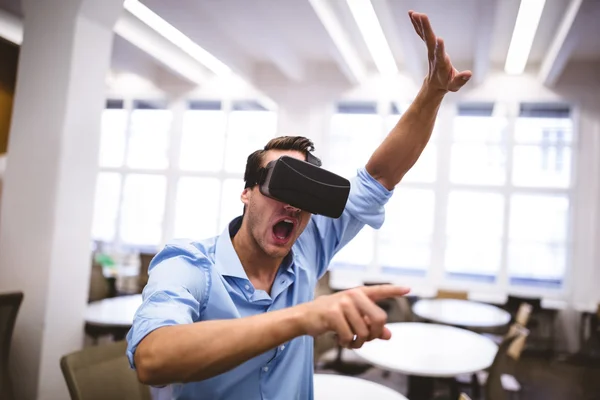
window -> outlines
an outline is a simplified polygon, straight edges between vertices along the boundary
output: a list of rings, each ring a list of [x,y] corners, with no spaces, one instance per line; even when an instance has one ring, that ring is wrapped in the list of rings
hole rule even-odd
[[[212,100],[190,101],[186,110],[171,109],[165,101],[136,100],[132,101],[109,100],[102,118],[101,142],[99,159],[100,171],[97,182],[92,236],[95,240],[114,244],[119,248],[133,248],[156,249],[163,243],[175,238],[199,240],[219,234],[234,217],[242,214],[240,195],[243,189],[243,174],[247,157],[253,151],[263,147],[276,133],[276,113],[265,109],[253,101],[235,101],[226,103]]]
[[[452,117],[438,117],[431,140],[416,164],[405,176],[386,206],[386,220],[380,230],[365,229],[331,261],[334,267],[365,271],[371,277],[380,272],[380,280],[393,279],[386,274],[398,274],[419,279],[442,279],[445,284],[466,282],[479,285],[522,286],[552,288],[561,288],[568,267],[570,247],[570,211],[575,137],[570,107],[562,104],[525,103],[519,104],[487,103],[458,103]],[[328,162],[334,171],[346,176],[352,176],[358,166],[364,163],[401,116],[401,107],[396,103],[383,107],[367,102],[340,103],[332,121]],[[366,132],[381,132],[370,135]]]
[[[494,104],[478,104],[462,105],[458,107],[458,114],[454,122],[453,137],[454,139],[451,150],[450,179],[452,183],[497,185],[501,185],[505,183],[507,145],[506,136],[506,119],[492,116]]]
[[[347,178],[355,176],[358,168],[366,164],[370,156],[379,144],[383,136],[383,119],[377,112],[377,104],[364,102],[366,103],[341,103],[332,118],[329,142],[330,148],[329,157],[326,161],[328,169]]]

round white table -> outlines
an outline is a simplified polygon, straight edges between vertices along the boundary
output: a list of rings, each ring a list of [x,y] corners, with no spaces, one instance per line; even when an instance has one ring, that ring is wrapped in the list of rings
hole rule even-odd
[[[90,325],[107,327],[128,328],[132,325],[135,313],[142,303],[142,294],[122,296],[105,299],[88,304],[85,315],[85,322]]]
[[[408,400],[405,396],[386,386],[363,379],[347,376],[328,374],[314,374],[314,400],[329,400],[337,398],[347,400],[362,400],[366,399],[389,400]]]
[[[498,347],[491,339],[468,330],[445,325],[426,323],[394,323],[385,325],[393,332],[390,340],[376,340],[366,343],[359,349],[354,350],[358,355],[367,361],[383,369],[398,372],[409,375],[409,393],[407,397],[411,400],[430,398],[433,391],[433,378],[451,378],[463,374],[470,374],[488,368],[492,363],[496,354]]]
[[[495,306],[468,300],[446,299],[423,299],[416,302],[413,306],[413,310],[414,314],[426,320],[444,324],[470,328],[495,328],[503,326],[509,323],[511,319],[510,313]]]

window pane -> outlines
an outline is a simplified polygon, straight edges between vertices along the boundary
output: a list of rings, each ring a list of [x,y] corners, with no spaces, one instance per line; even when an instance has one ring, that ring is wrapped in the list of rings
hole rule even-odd
[[[382,119],[379,115],[373,114],[340,114],[333,115],[332,119],[330,139],[330,152],[329,162],[327,168],[336,173],[348,178],[355,176],[358,168],[365,165],[371,155],[381,141],[382,137]]]
[[[454,121],[454,132],[453,136],[455,142],[467,143],[494,144],[506,143],[506,130],[507,122],[506,118],[498,117],[461,116],[457,116]]]
[[[101,125],[101,135],[100,146],[99,165],[103,167],[119,167],[123,165],[128,117],[127,110],[119,109],[107,109],[103,111]]]
[[[119,200],[121,185],[121,176],[117,173],[99,173],[97,180],[94,206],[94,210],[92,231],[92,235],[95,240],[110,242],[115,240],[117,213],[118,215]]]
[[[453,191],[449,196],[447,230],[448,235],[460,237],[480,237],[501,238],[503,229],[504,201],[502,195],[494,193],[458,191]]]
[[[129,141],[127,161],[127,165],[132,168],[155,169],[166,169],[168,166],[168,161],[169,131],[171,126],[172,116],[171,111],[167,110],[136,109],[132,111],[130,128],[131,132]]]
[[[374,230],[366,225],[354,238],[335,255],[330,263],[332,267],[353,268],[364,268],[372,262],[372,257],[374,253]]]
[[[234,172],[243,173],[245,169],[247,159],[250,154],[255,151],[263,148],[271,138],[275,136],[277,128],[277,117],[276,113],[269,111],[232,111],[229,116],[229,128],[227,133],[225,163],[225,169],[229,172]]]
[[[494,278],[500,268],[501,250],[501,241],[488,238],[479,238],[475,236],[467,239],[459,238],[449,238],[446,245],[447,246],[445,256],[446,272],[460,276],[461,275],[482,275],[488,277]]]
[[[515,126],[515,142],[522,144],[543,144],[547,145],[554,144],[570,144],[573,139],[572,120],[569,118],[541,118],[521,117],[517,119]]]
[[[512,179],[514,184],[519,186],[550,187],[565,188],[570,185],[571,167],[571,148],[564,146],[544,146],[520,145],[514,147]]]
[[[506,167],[506,119],[494,117],[464,116],[457,116],[454,122],[454,142],[451,153],[450,178],[452,182],[470,184],[486,184],[499,185],[505,183]]]
[[[445,258],[446,271],[452,273],[494,276],[499,269],[501,256],[501,240],[503,231],[504,200],[502,195],[494,193],[462,192],[450,192],[447,214],[447,238]]]
[[[524,195],[513,195],[511,201],[511,207],[509,235],[510,242],[508,255],[509,273],[511,277],[539,279],[562,279],[565,270],[566,260],[565,244],[568,237],[568,224],[569,202],[567,197],[560,196]]]
[[[223,161],[226,123],[225,112],[218,110],[189,110],[185,112],[183,120],[183,133],[180,154],[180,168],[184,170],[197,171],[220,171],[223,165]]]
[[[535,282],[523,282],[524,280],[541,281],[553,281],[560,284],[564,276],[566,268],[566,251],[564,245],[556,243],[511,243],[509,246],[508,261],[509,267],[509,274],[512,282],[535,284]]]
[[[162,235],[162,225],[164,213],[166,189],[166,179],[164,176],[141,174],[131,174],[126,176],[125,181],[122,208],[121,225],[120,229],[123,242],[131,244],[142,245],[159,245]]]
[[[240,198],[242,192],[244,188],[244,183],[243,179],[226,179],[223,183],[221,202],[221,206],[219,228],[219,232],[223,231],[234,218],[243,215],[243,204]]]
[[[434,224],[434,194],[431,190],[411,189],[405,189],[399,188],[386,206],[386,216],[385,221],[379,232],[378,239],[378,261],[384,267],[395,267],[407,269],[427,270],[430,264],[431,250],[431,240]]]
[[[526,241],[547,241],[564,242],[567,237],[567,222],[569,206],[568,198],[561,196],[521,195],[513,195],[511,201],[511,208],[509,236],[511,240]]]
[[[450,178],[453,183],[500,185],[505,182],[506,170],[506,146],[479,144],[453,144],[451,151],[451,155]]]
[[[221,184],[219,180],[215,178],[206,178],[184,177],[179,179],[177,190],[174,235],[177,238],[188,238],[196,240],[200,240],[217,235],[218,231],[218,214],[217,210],[219,209]]]

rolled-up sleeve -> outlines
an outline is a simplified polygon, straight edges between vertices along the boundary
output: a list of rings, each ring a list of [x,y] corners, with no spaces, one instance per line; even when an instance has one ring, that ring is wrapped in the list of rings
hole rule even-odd
[[[334,219],[319,215],[313,216],[304,233],[300,236],[298,244],[303,249],[305,254],[315,253],[317,257],[314,262],[318,269],[318,277],[323,276],[333,256],[361,231],[366,224],[375,229],[380,229],[385,219],[385,205],[389,200],[393,193],[370,175],[364,167],[359,169],[357,175],[351,182],[351,190],[343,213],[339,218]],[[311,251],[312,247],[317,251]]]
[[[131,367],[135,369],[134,355],[138,345],[146,336],[156,329],[167,326],[192,323],[198,321],[206,305],[210,288],[210,262],[200,250],[190,243],[176,243],[168,245],[154,257],[149,267],[149,280],[143,291],[143,303],[137,311],[131,328],[127,336],[127,354]]]

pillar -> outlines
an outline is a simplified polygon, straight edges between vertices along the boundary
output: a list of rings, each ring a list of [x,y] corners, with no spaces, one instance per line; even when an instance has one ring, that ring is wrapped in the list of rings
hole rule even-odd
[[[23,0],[24,22],[24,38],[20,54],[17,83],[8,150],[8,157],[0,215],[0,291],[21,290],[25,296],[16,324],[11,351],[11,373],[17,397],[25,400],[70,398],[58,363],[62,355],[81,348],[83,341],[83,318],[87,301],[90,269],[90,245],[92,213],[98,158],[101,113],[104,105],[105,76],[110,63],[114,24],[122,8],[122,0]]]

